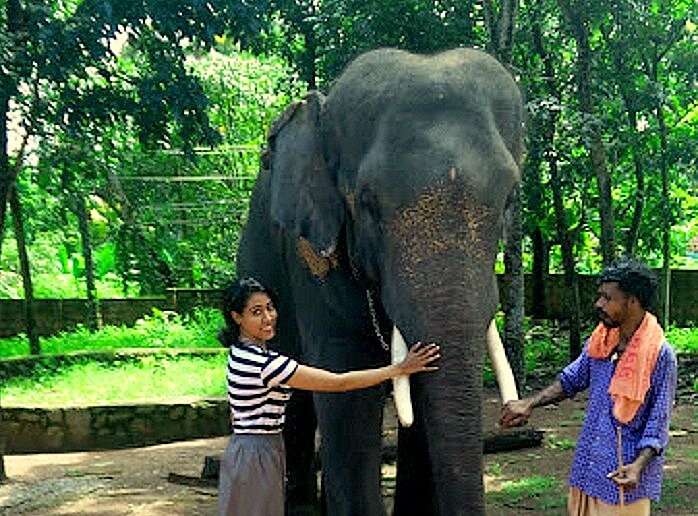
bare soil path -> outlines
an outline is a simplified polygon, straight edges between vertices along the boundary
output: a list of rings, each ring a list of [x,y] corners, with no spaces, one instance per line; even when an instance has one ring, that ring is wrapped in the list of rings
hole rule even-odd
[[[0,487],[0,514],[17,514],[55,516],[63,515],[138,516],[216,515],[216,488],[182,486],[166,481],[169,473],[199,476],[205,455],[220,455],[228,438],[214,438],[189,441],[134,449],[82,453],[12,456],[6,457],[6,470],[12,481]],[[539,448],[485,456],[485,479],[489,514],[498,516],[563,514],[566,477],[583,414],[584,400],[563,402],[559,407],[541,410],[534,415],[532,425],[546,431],[545,445]],[[668,454],[663,501],[652,510],[657,514],[698,515],[698,412],[695,404],[685,403],[676,407],[672,424],[672,438]],[[485,427],[493,429],[499,406],[494,393],[489,393],[485,406]],[[386,505],[390,510],[395,474],[395,466],[385,465],[383,470]],[[394,439],[394,420],[391,410],[387,410],[385,432],[388,442]]]

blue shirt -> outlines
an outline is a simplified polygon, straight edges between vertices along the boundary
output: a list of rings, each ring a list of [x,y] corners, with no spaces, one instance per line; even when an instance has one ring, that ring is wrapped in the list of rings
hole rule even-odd
[[[677,379],[677,361],[671,348],[666,341],[662,344],[644,402],[628,425],[620,423],[613,415],[613,401],[608,390],[617,363],[609,359],[593,359],[587,354],[588,340],[581,355],[563,370],[559,377],[565,394],[570,397],[589,388],[589,396],[584,424],[579,437],[568,483],[589,495],[614,505],[619,505],[619,490],[617,484],[605,476],[618,468],[616,428],[621,426],[622,438],[623,463],[627,465],[636,459],[641,449],[649,447],[654,448],[657,453],[642,471],[638,487],[625,491],[625,503],[631,503],[641,498],[659,499],[661,493],[662,471],[664,460],[663,452],[668,443],[668,432]]]

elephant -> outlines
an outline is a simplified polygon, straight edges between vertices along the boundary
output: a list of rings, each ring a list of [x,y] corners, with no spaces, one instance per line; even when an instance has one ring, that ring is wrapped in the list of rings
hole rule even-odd
[[[276,292],[279,300],[278,348],[305,363],[339,372],[385,365],[390,360],[389,343],[395,337],[408,343],[435,342],[442,347],[438,370],[409,377],[414,424],[399,429],[396,490],[394,513],[447,516],[484,514],[482,471],[482,372],[486,335],[499,302],[494,267],[508,199],[520,177],[523,148],[523,99],[514,78],[497,60],[480,50],[460,48],[424,56],[397,49],[377,49],[354,58],[325,95],[315,90],[287,108],[272,125],[237,253],[237,275],[254,277]],[[326,513],[335,516],[385,514],[380,491],[382,423],[386,385],[348,393],[294,393],[287,414],[285,437],[288,459],[288,514],[303,514],[317,494],[313,467],[315,423],[321,434],[320,456]]]

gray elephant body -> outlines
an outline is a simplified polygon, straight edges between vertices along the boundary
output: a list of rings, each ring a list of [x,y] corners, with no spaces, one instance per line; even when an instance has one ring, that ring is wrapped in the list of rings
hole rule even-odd
[[[476,50],[459,49],[424,57],[397,50],[384,49],[366,53],[350,64],[325,97],[315,92],[288,108],[270,131],[268,160],[257,181],[238,255],[238,275],[253,275],[277,291],[280,298],[279,348],[309,364],[339,371],[383,365],[389,361],[374,328],[374,320],[387,341],[394,323],[409,342],[434,341],[441,344],[442,356],[438,372],[411,377],[416,424],[408,430],[401,430],[395,514],[483,514],[481,419],[481,371],[486,329],[498,303],[493,270],[505,201],[518,180],[522,151],[522,104],[519,90],[508,72],[494,59]],[[349,393],[313,395],[322,440],[321,455],[328,513],[332,515],[381,515],[380,463],[383,387]],[[311,468],[314,418],[306,397],[299,393],[289,410],[286,433],[288,452],[291,508],[314,496]],[[374,318],[368,306],[367,291],[373,292]]]

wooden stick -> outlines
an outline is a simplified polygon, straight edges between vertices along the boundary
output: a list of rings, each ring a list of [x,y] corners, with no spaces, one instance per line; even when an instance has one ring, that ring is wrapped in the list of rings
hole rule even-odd
[[[620,425],[616,428],[617,442],[617,446],[618,466],[619,472],[623,466],[622,439],[622,435]],[[619,485],[619,489],[620,511],[622,513],[624,506],[624,487],[621,485]]]

